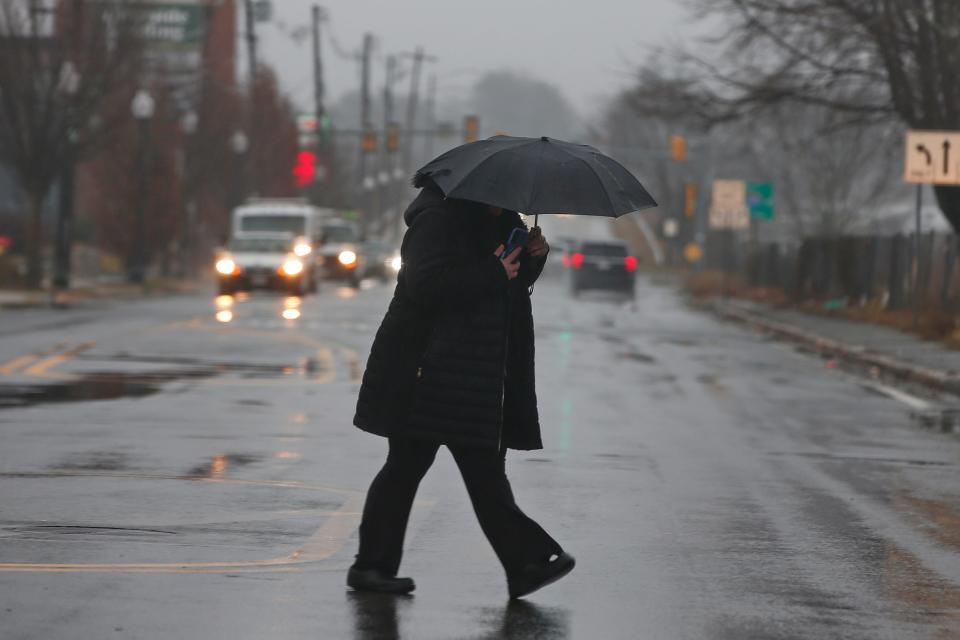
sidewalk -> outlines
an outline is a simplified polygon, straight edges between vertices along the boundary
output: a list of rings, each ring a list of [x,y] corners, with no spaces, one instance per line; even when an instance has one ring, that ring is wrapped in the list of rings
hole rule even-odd
[[[888,327],[805,313],[790,309],[779,309],[760,303],[738,299],[716,300],[707,303],[719,315],[748,325],[754,328],[812,348],[825,355],[830,355],[867,368],[878,373],[960,396],[960,351],[951,350],[940,342],[923,340]]]

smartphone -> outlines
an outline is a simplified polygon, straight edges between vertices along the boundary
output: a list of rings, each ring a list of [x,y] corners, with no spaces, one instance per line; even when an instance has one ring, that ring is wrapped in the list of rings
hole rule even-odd
[[[525,245],[529,237],[529,233],[526,229],[518,227],[512,230],[503,253],[499,256],[502,261],[516,249]]]

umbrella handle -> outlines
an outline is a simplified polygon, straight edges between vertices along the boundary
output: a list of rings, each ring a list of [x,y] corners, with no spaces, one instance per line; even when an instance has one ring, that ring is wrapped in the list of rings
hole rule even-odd
[[[535,227],[538,227],[538,222],[539,214],[535,214]]]

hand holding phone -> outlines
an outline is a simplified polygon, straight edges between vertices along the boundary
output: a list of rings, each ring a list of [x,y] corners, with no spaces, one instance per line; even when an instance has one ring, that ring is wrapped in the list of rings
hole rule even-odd
[[[521,248],[525,246],[529,237],[529,233],[526,229],[519,227],[513,229],[508,239],[505,249],[500,255],[501,260],[504,260],[512,254],[517,248]]]

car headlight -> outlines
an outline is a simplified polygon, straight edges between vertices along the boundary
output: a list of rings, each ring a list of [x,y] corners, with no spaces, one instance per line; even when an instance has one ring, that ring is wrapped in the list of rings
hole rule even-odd
[[[222,258],[216,262],[215,268],[217,272],[223,275],[233,275],[238,269],[236,264],[231,258]]]
[[[294,246],[293,251],[294,254],[299,257],[303,257],[308,255],[312,252],[312,248],[309,244],[305,243],[299,243]]]
[[[295,276],[303,272],[304,266],[300,260],[294,259],[290,259],[285,261],[281,268],[284,275],[291,276]]]
[[[390,267],[395,271],[399,272],[402,265],[402,260],[400,255],[393,257],[390,261]]]
[[[357,254],[353,251],[349,250],[341,251],[338,256],[338,260],[342,265],[346,266],[351,267],[355,265],[357,261]]]

